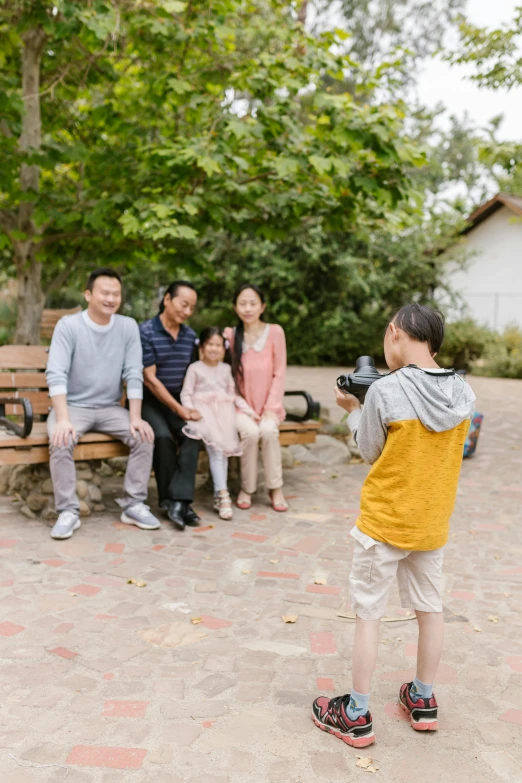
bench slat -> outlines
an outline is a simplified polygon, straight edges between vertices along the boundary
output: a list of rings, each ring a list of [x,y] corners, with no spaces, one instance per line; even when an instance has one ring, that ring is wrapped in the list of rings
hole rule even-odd
[[[107,442],[99,443],[80,443],[76,448],[74,452],[74,457],[75,461],[83,461],[93,459],[106,459],[119,456],[126,456],[130,450],[124,444],[118,441],[110,441],[109,438]],[[47,446],[35,446],[26,449],[8,447],[10,448],[0,449],[0,461],[2,465],[19,464],[39,464],[49,462],[49,452]]]
[[[29,372],[25,373],[21,372],[0,371],[0,390],[5,389],[39,389],[44,390],[48,389],[46,380],[45,373]],[[1,390],[0,396],[7,396]],[[25,396],[24,393],[18,396]]]
[[[45,369],[48,357],[47,349],[43,346],[20,346],[6,345],[0,347],[0,370],[16,370],[27,369],[32,370]]]

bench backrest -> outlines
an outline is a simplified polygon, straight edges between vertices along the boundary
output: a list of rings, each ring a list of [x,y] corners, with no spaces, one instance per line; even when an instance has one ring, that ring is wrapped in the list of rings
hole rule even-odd
[[[12,397],[13,401],[20,397],[25,397],[30,400],[35,418],[42,415],[47,416],[51,406],[44,370],[47,362],[48,350],[45,346],[20,346],[9,345],[0,347],[0,397]],[[14,403],[6,406],[6,415],[23,414],[21,406]]]
[[[76,313],[82,310],[80,304],[74,308],[70,309],[43,309],[40,327],[40,338],[51,339],[57,322],[64,316]]]

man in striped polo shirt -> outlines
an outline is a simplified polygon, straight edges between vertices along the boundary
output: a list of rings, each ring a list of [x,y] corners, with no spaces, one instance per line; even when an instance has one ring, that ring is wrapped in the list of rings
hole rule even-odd
[[[160,506],[178,530],[184,530],[186,525],[197,526],[200,520],[192,506],[200,442],[183,436],[182,429],[187,421],[200,419],[200,413],[181,405],[180,394],[187,369],[191,359],[196,337],[195,332],[184,323],[193,313],[197,300],[197,294],[193,285],[186,281],[174,281],[166,290],[157,315],[139,326],[143,351],[144,379],[144,394],[142,416],[151,426],[155,434],[155,442],[153,463],[156,479]]]

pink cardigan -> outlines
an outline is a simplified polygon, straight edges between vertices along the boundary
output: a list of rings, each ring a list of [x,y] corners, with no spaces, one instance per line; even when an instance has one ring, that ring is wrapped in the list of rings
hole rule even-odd
[[[286,344],[284,331],[280,325],[271,324],[266,342],[262,350],[258,352],[252,347],[242,354],[242,361],[244,377],[243,397],[259,416],[269,411],[274,412],[280,421],[284,421],[286,414],[283,403],[286,377]],[[225,331],[225,337],[234,345],[235,330],[228,327]]]

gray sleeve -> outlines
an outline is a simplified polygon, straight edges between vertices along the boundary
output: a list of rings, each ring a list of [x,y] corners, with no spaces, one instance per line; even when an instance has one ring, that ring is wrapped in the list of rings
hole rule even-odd
[[[368,390],[363,408],[351,412],[348,418],[348,424],[353,434],[362,457],[367,463],[372,464],[378,459],[382,452],[387,438],[387,425],[384,400],[375,383]]]
[[[46,379],[49,389],[50,397],[68,393],[68,377],[70,369],[74,347],[74,341],[71,328],[67,324],[66,319],[63,318],[58,321],[54,330],[49,351],[49,357],[46,369]]]
[[[125,352],[122,375],[127,387],[127,399],[143,399],[143,371],[142,348],[139,329],[138,325],[134,319],[128,318],[127,332],[125,348]]]

